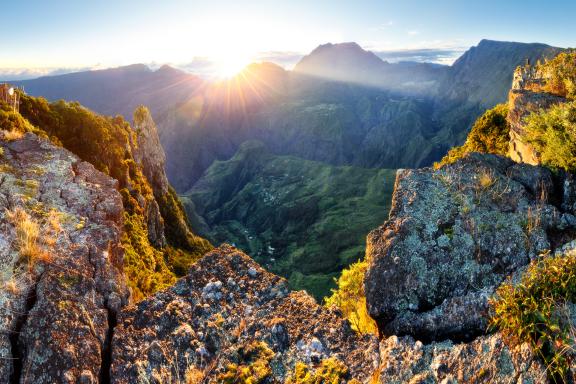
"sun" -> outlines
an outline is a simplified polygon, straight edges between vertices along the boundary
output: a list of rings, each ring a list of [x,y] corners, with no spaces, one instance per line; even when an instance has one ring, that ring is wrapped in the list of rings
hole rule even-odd
[[[219,57],[214,59],[215,66],[215,73],[217,77],[222,78],[230,78],[235,76],[241,72],[241,71],[253,61],[246,55],[231,54],[225,57]]]

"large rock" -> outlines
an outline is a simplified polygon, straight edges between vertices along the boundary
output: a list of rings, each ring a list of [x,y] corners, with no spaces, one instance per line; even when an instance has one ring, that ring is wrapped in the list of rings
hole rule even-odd
[[[120,244],[123,206],[116,181],[95,170],[93,166],[80,160],[69,152],[31,134],[27,134],[21,139],[13,141],[0,141],[0,260],[1,269],[0,312],[0,383],[94,383],[107,380],[111,333],[118,310],[128,302],[128,293],[122,274],[123,253]],[[39,230],[36,238],[34,227]]]
[[[516,277],[530,261],[547,250],[552,250],[565,239],[561,235],[574,229],[575,217],[567,213],[562,213],[548,201],[559,200],[551,172],[544,168],[515,163],[508,159],[493,155],[470,154],[462,160],[437,170],[427,169],[398,171],[395,192],[389,221],[368,235],[367,257],[369,264],[365,282],[368,309],[384,335],[411,335],[423,341],[449,339],[456,340],[469,340],[487,330],[486,314],[488,299],[507,276]]]
[[[151,243],[158,248],[162,248],[169,244],[189,252],[196,259],[213,247],[208,241],[197,236],[191,231],[186,214],[175,192],[170,185],[165,172],[166,155],[160,142],[156,125],[147,107],[139,106],[134,113],[134,129],[136,133],[136,142],[132,143],[134,158],[141,168],[152,189],[154,199],[146,200],[144,207],[147,223],[148,237]]]
[[[305,292],[290,292],[284,279],[266,272],[248,257],[230,246],[222,246],[208,254],[192,267],[188,276],[178,281],[175,286],[123,311],[114,334],[111,378],[113,383],[132,383],[138,380],[156,380],[160,377],[167,383],[177,377],[184,378],[187,372],[200,372],[206,382],[219,382],[220,375],[228,371],[230,364],[249,366],[255,363],[246,352],[259,340],[272,352],[262,363],[271,370],[268,382],[283,382],[298,361],[310,366],[317,366],[320,362],[332,357],[342,362],[349,370],[344,382],[354,378],[365,381],[379,364],[377,338],[370,336],[360,337],[337,312],[321,307]]]

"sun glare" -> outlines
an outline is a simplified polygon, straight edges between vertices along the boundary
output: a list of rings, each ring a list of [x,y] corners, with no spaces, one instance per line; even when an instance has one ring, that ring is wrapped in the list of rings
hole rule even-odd
[[[251,63],[251,59],[246,56],[236,55],[231,55],[229,56],[215,59],[215,72],[217,77],[224,78],[229,78],[233,77],[242,71],[245,67]]]

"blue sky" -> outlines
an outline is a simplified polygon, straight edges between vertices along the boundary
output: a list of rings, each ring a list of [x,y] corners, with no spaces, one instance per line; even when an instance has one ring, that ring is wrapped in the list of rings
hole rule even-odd
[[[161,64],[168,63],[199,72],[232,70],[252,60],[272,60],[289,67],[301,56],[320,44],[328,42],[356,41],[365,48],[378,52],[384,57],[395,60],[395,51],[403,51],[400,57],[449,63],[457,55],[483,38],[527,42],[541,42],[563,47],[576,46],[575,1],[497,0],[472,1],[466,0],[387,0],[376,1],[302,0],[236,1],[151,0],[35,1],[3,1],[0,31],[0,74],[27,70],[31,73],[47,71],[118,66],[140,62]]]

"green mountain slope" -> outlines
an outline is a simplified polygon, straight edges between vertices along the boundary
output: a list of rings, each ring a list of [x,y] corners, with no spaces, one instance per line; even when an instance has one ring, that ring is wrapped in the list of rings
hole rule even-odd
[[[249,253],[266,268],[288,278],[293,288],[306,290],[318,298],[325,296],[333,285],[333,280],[345,266],[363,257],[365,248],[365,237],[369,230],[380,224],[387,218],[396,171],[368,169],[347,166],[337,167],[289,156],[273,156],[260,142],[246,142],[231,160],[214,163],[199,181],[182,199],[191,214],[196,211],[200,217],[196,217],[196,224],[202,226],[200,233],[212,239],[214,243],[230,242]]]

